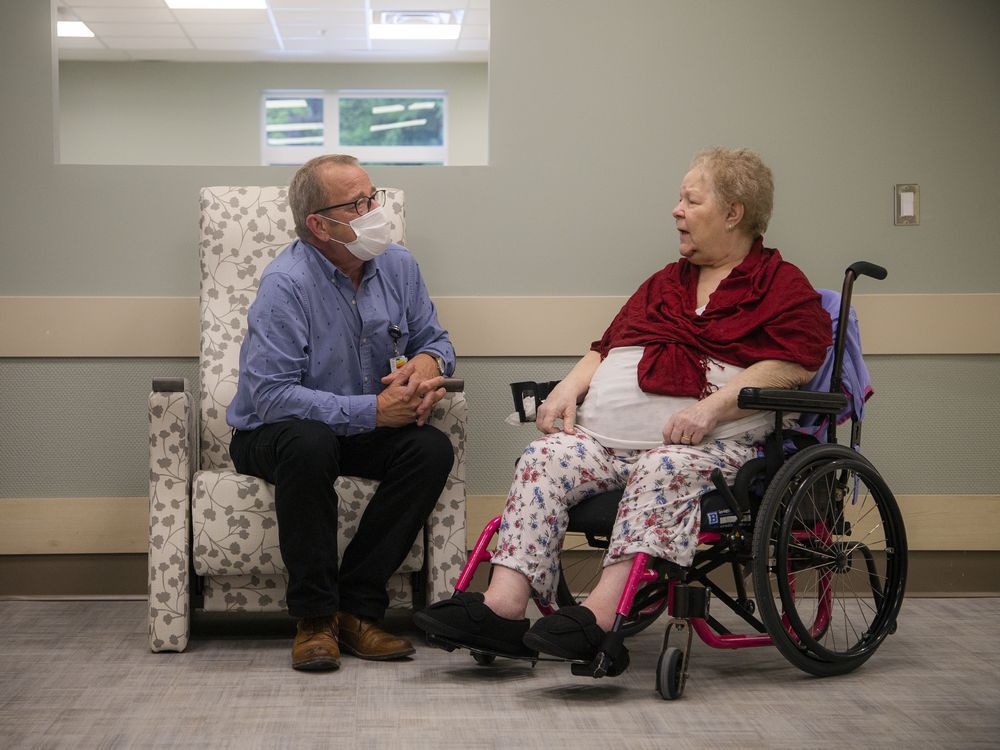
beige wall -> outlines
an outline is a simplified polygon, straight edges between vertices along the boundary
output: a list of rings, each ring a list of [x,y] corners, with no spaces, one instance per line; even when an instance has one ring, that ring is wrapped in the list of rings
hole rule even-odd
[[[409,242],[436,297],[552,296],[620,297],[676,255],[668,211],[693,150],[719,142],[759,149],[777,175],[776,211],[767,239],[821,286],[838,286],[845,265],[862,257],[888,267],[889,279],[862,291],[934,300],[940,295],[1000,293],[1000,239],[993,216],[1000,201],[1000,96],[1000,5],[993,0],[704,0],[621,0],[612,6],[598,0],[505,0],[492,7],[488,166],[372,169],[375,181],[407,189]],[[58,87],[49,7],[36,0],[5,0],[0,7],[0,159],[5,177],[0,195],[0,296],[190,298],[197,294],[197,190],[205,184],[286,184],[291,168],[222,166],[58,164]],[[142,494],[145,391],[153,363],[132,357],[64,359],[43,354],[40,358],[0,357],[0,424],[18,439],[0,441],[0,498],[134,497]],[[868,433],[876,463],[907,493],[963,495],[996,491],[997,354],[959,354],[946,348],[878,359],[874,424]],[[568,360],[503,356],[468,360],[474,416],[468,459],[486,494],[498,493],[516,441],[498,425],[509,406],[502,388],[520,375],[559,377]],[[920,183],[923,219],[919,227],[892,226],[892,184]],[[907,340],[920,339],[919,319],[902,314],[896,323]],[[154,362],[157,368],[194,371],[190,357]],[[949,538],[972,519],[955,516]]]
[[[488,77],[486,64],[360,64],[97,62],[66,61],[59,65],[60,112],[59,116],[60,158],[66,164],[95,164],[251,166],[261,164],[261,95],[268,89],[430,89],[447,91],[449,165],[480,165],[488,162]]]

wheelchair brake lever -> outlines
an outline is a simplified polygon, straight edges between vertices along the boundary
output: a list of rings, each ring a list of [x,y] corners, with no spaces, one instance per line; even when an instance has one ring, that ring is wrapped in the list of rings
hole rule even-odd
[[[710,476],[713,484],[724,500],[729,509],[736,515],[737,519],[741,519],[745,511],[741,506],[729,487],[724,478],[720,469],[714,468]]]

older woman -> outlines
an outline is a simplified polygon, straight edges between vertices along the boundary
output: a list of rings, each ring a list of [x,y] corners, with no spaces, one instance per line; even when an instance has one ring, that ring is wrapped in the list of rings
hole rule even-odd
[[[699,498],[712,487],[709,476],[718,467],[729,480],[752,457],[773,423],[773,414],[743,411],[737,407],[737,394],[745,386],[793,388],[808,381],[823,360],[832,335],[830,319],[805,275],[762,242],[773,204],[773,174],[752,151],[717,148],[698,153],[681,184],[679,201],[673,210],[681,257],[646,280],[621,309],[604,334],[550,394],[539,410],[536,425],[546,435],[530,444],[521,456],[505,507],[489,588],[484,594],[467,592],[418,612],[416,621],[424,630],[470,647],[518,656],[543,652],[570,659],[590,659],[611,625],[635,554],[643,552],[686,566],[693,561],[700,521]],[[613,487],[625,487],[600,580],[581,606],[564,608],[530,626],[524,614],[532,591],[544,601],[554,597],[569,508],[589,496]]]

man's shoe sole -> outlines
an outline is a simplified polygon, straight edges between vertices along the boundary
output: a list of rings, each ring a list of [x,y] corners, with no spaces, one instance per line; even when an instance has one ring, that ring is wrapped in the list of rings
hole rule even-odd
[[[332,657],[317,657],[292,664],[293,669],[300,671],[334,671],[340,668],[340,661]]]

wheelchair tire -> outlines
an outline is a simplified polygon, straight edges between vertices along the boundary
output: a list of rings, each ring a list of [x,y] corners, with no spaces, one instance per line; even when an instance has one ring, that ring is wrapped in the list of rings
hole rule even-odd
[[[664,700],[674,700],[680,698],[683,692],[683,653],[678,647],[668,647],[660,655],[657,668],[656,687],[657,691]]]
[[[493,654],[489,654],[476,651],[471,651],[472,656],[476,664],[480,666],[489,666],[493,664],[497,657]]]
[[[755,525],[753,576],[755,592],[762,620],[777,649],[796,667],[815,676],[831,676],[851,672],[869,659],[894,628],[904,593],[907,568],[907,546],[904,526],[895,498],[873,465],[857,452],[843,445],[813,445],[795,454],[782,466],[766,490]]]

